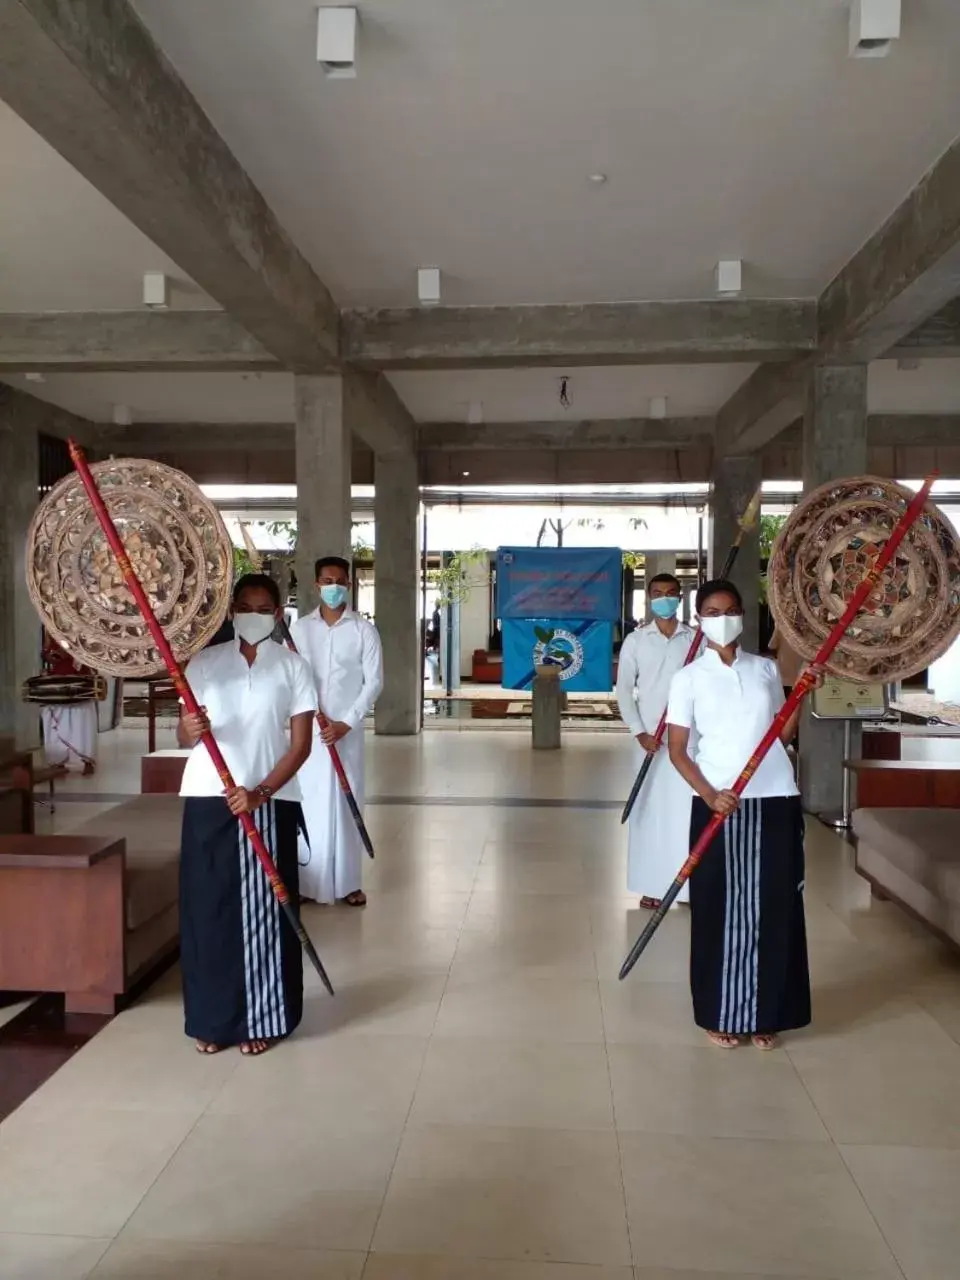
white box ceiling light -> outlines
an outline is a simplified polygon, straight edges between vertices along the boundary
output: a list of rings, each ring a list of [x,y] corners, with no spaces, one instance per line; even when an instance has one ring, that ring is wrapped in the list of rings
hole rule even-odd
[[[851,0],[849,51],[851,57],[862,58],[874,58],[887,56],[892,46],[892,42],[901,36],[901,0]]]
[[[145,306],[157,308],[165,308],[168,304],[168,287],[166,274],[158,272],[149,272],[144,274],[143,281],[143,302]]]
[[[358,13],[355,8],[341,7],[321,7],[318,11],[317,44],[317,58],[327,78],[356,78],[356,52],[358,21]]]
[[[716,274],[716,282],[717,292],[721,295],[726,296],[739,295],[742,290],[742,260],[721,260],[717,263]]]
[[[439,305],[441,298],[441,273],[438,267],[423,267],[418,270],[417,277],[419,302],[424,306],[434,306]]]

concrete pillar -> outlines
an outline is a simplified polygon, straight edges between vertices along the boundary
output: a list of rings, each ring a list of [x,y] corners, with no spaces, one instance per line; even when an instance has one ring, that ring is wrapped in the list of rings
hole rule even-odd
[[[713,578],[720,575],[729,552],[739,533],[739,522],[761,482],[761,460],[759,454],[721,458],[715,460],[711,496],[711,513],[708,577]],[[759,606],[760,560],[759,531],[758,527],[743,539],[731,578],[742,592],[745,608],[743,643],[747,650],[756,652],[759,644]]]
[[[0,504],[0,743],[25,748],[36,747],[40,741],[37,708],[21,702],[20,691],[23,681],[40,671],[41,626],[27,592],[24,565],[26,532],[38,500],[39,467],[37,430],[33,423],[18,422],[15,408],[0,403],[0,472],[4,500]]]
[[[676,553],[659,551],[658,552],[645,552],[644,559],[645,621],[649,621],[652,616],[650,605],[649,585],[653,578],[661,574],[669,574],[676,575],[677,558]]]
[[[563,697],[558,669],[549,667],[538,667],[533,681],[531,714],[532,724],[532,746],[534,750],[551,750],[561,748],[561,725]]]
[[[342,378],[298,375],[295,379],[295,413],[297,516],[298,532],[296,558],[298,608],[302,614],[317,606],[313,566],[319,555],[334,554],[350,559],[351,503],[351,430],[345,411]]]
[[[867,467],[867,367],[863,365],[823,366],[815,369],[810,381],[803,425],[802,473],[805,493],[834,479],[865,474]],[[816,721],[810,716],[808,703],[800,730],[800,777],[805,809],[816,814],[837,810],[842,807],[843,759],[843,726],[841,722]],[[853,725],[852,755],[859,755],[860,729]]]
[[[420,732],[421,692],[423,665],[419,619],[418,574],[418,527],[419,505],[418,466],[414,450],[375,455],[375,551],[374,558],[376,623],[381,637],[384,654],[384,687],[375,709],[376,733],[391,735],[412,735]]]

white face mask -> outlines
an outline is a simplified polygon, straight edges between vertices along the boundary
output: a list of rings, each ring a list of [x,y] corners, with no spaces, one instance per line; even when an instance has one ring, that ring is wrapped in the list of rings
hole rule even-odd
[[[703,618],[700,623],[702,630],[708,641],[721,648],[727,647],[741,636],[743,629],[743,616],[725,616]]]
[[[271,636],[276,626],[276,618],[272,614],[248,613],[237,613],[233,619],[235,634],[249,645],[256,646]]]

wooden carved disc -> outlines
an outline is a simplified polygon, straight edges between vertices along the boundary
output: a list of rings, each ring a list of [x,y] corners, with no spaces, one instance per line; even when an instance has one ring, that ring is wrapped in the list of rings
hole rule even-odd
[[[786,644],[808,661],[813,659],[913,497],[910,491],[890,481],[873,477],[857,477],[825,484],[805,497],[786,521],[773,546],[768,573],[769,603],[777,627]],[[932,502],[928,502],[880,579],[876,589],[834,653],[828,668],[838,678],[883,683],[904,679],[923,670],[945,652],[960,631],[960,547],[953,527]]]
[[[218,511],[188,476],[160,463],[136,458],[93,463],[91,470],[133,565],[178,660],[184,662],[213,638],[228,609],[233,572],[233,546]],[[26,574],[29,593],[47,631],[81,664],[105,674],[130,678],[154,675],[164,667],[137,606],[126,585],[78,476],[70,475],[56,485],[37,508],[27,536]]]

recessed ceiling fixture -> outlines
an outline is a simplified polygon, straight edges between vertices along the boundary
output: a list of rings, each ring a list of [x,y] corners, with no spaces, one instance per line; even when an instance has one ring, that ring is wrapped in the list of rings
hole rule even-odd
[[[742,290],[742,260],[736,259],[734,260],[720,260],[716,267],[716,290],[722,296],[734,296],[740,294]]]
[[[467,412],[467,422],[471,425],[478,425],[483,423],[484,419],[483,405],[482,401],[476,400],[469,401]]]
[[[132,423],[132,414],[129,406],[122,404],[115,404],[113,408],[112,416],[114,425],[121,426],[130,426]]]
[[[875,58],[887,56],[892,48],[892,42],[901,36],[901,0],[851,0],[850,7],[849,53],[852,58]]]
[[[668,398],[665,396],[655,396],[650,398],[649,407],[649,416],[653,419],[664,419],[667,414]]]
[[[470,471],[468,470],[463,470],[462,472],[462,476],[465,477],[469,477],[470,475]]]
[[[145,306],[162,310],[168,306],[168,283],[166,275],[161,272],[146,272],[143,277],[143,302]]]
[[[589,182],[596,186],[603,186],[608,180],[607,175],[601,172],[596,172],[589,175]]]
[[[317,44],[317,58],[326,77],[331,79],[356,78],[356,46],[358,22],[358,13],[355,8],[341,7],[321,7],[318,11]]]
[[[25,379],[30,382],[40,384],[45,383],[45,377],[43,373],[39,372],[29,372],[25,374]]]
[[[419,302],[424,306],[431,306],[438,305],[441,300],[441,273],[439,267],[420,267],[417,276]]]

